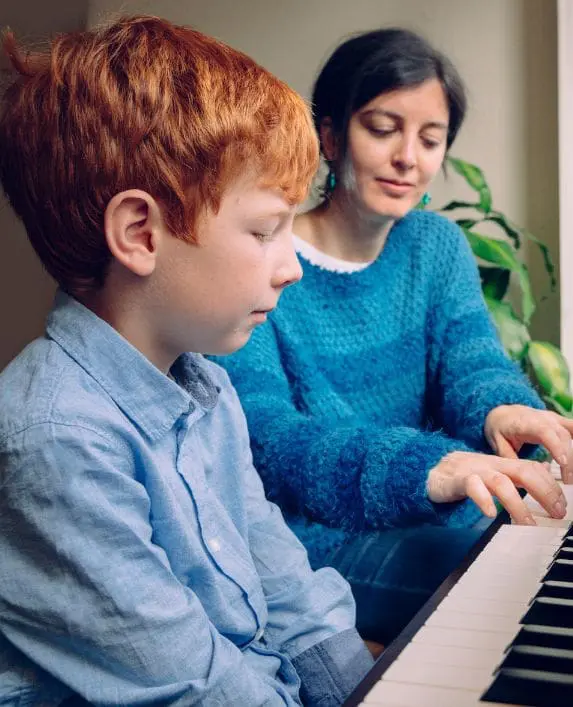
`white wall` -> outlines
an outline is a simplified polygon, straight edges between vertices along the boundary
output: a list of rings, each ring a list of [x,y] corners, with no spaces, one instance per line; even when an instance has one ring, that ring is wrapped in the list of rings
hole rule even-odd
[[[559,41],[558,64],[559,154],[560,224],[560,255],[561,271],[564,275],[561,285],[561,348],[568,362],[570,370],[573,371],[573,282],[567,275],[573,263],[573,136],[571,132],[573,117],[573,46],[571,42],[573,35],[573,4],[568,0],[558,0],[558,23]]]
[[[193,25],[247,52],[307,96],[318,67],[344,34],[391,24],[406,26],[422,32],[453,58],[469,87],[471,110],[453,153],[483,167],[492,187],[495,206],[548,242],[558,261],[556,18],[556,0],[287,0],[93,0],[0,0],[0,25],[10,24],[16,29],[33,37],[81,26],[85,14],[89,25],[114,13],[148,12]],[[0,205],[0,233],[3,239],[0,261],[0,368],[27,341],[39,332],[52,295],[52,284],[36,262],[21,229],[6,208]],[[534,335],[559,341],[559,300],[555,295],[542,304],[534,322]],[[435,186],[433,206],[453,197],[468,196],[454,175],[448,183]],[[542,281],[541,260],[532,252],[530,260],[534,282]]]
[[[54,284],[42,268],[29,243],[21,223],[17,220],[3,196],[0,196],[0,370],[29,341],[42,332],[45,316],[53,300]],[[0,27],[10,26],[18,37],[36,45],[54,32],[78,29],[84,26],[88,0],[73,0],[48,3],[43,0],[0,0]],[[1,63],[0,67],[5,68],[7,63]],[[1,78],[5,79],[6,75],[3,70]]]
[[[470,89],[470,113],[452,153],[483,167],[492,189],[495,206],[548,243],[558,265],[558,220],[556,0],[332,0],[164,0],[89,0],[88,24],[106,18],[109,12],[145,12],[164,16],[176,22],[190,24],[243,50],[308,97],[317,68],[344,35],[385,25],[402,25],[422,32],[453,59]],[[541,304],[532,326],[535,336],[559,342],[559,298],[557,293]],[[435,185],[433,205],[440,205],[450,198],[470,196],[454,175],[445,183]],[[527,254],[535,287],[545,283],[541,259],[536,250]]]

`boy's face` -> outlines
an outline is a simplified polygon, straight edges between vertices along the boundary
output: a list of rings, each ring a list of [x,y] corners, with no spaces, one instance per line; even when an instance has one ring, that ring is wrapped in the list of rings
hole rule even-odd
[[[267,313],[275,307],[284,288],[300,279],[302,272],[293,247],[292,229],[295,207],[290,205],[275,191],[259,188],[253,181],[241,180],[234,183],[224,194],[218,213],[209,212],[200,218],[196,226],[197,244],[190,244],[168,235],[163,239],[155,277],[163,295],[160,315],[156,324],[163,342],[174,348],[175,356],[184,351],[219,354],[231,353],[245,344],[254,328],[266,320]]]

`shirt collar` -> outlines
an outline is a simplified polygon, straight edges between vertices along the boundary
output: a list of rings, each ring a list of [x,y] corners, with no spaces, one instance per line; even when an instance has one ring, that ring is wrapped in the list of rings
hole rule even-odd
[[[203,358],[197,354],[187,353],[180,356],[170,370],[173,380],[166,376],[112,327],[93,312],[62,291],[58,291],[46,325],[47,336],[52,339],[91,376],[98,382],[120,408],[143,432],[152,441],[157,440],[171,429],[180,416],[199,408],[206,410],[212,409],[217,403],[219,389],[208,376]]]

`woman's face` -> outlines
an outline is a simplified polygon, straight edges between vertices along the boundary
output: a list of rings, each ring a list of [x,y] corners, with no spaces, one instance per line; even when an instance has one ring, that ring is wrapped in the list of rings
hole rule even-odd
[[[379,95],[356,112],[349,121],[347,150],[346,157],[338,173],[341,184],[366,210],[374,214],[394,218],[401,218],[418,203],[439,170],[445,157],[449,112],[443,88],[437,79],[431,79],[416,87],[400,89]]]

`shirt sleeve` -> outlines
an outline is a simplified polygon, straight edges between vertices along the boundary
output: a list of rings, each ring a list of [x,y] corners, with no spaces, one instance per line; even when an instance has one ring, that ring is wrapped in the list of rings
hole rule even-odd
[[[305,549],[286,524],[278,507],[266,499],[261,481],[253,465],[246,422],[237,397],[235,401],[243,446],[244,487],[247,501],[249,546],[263,588],[268,610],[268,618],[264,636],[268,646],[288,656],[294,663],[302,683],[302,693],[307,695],[304,705],[315,705],[319,699],[321,706],[341,704],[373,663],[371,655],[355,629],[355,605],[349,585],[338,572],[331,568],[325,568],[315,571],[311,569]],[[328,694],[331,702],[324,702]]]
[[[520,404],[542,409],[544,405],[517,364],[511,361],[503,349],[483,297],[477,265],[466,238],[456,225],[448,223],[448,228],[440,232],[446,234],[436,249],[435,272],[428,324],[430,381],[428,403],[437,416],[437,421],[449,435],[463,441],[473,449],[492,453],[484,435],[484,425],[488,413],[497,406],[507,404]]]
[[[171,571],[165,552],[153,542],[149,498],[143,485],[133,477],[128,450],[120,449],[98,432],[71,425],[39,423],[11,438],[0,450],[0,629],[7,640],[28,658],[93,705],[135,705],[145,704],[218,706],[240,703],[268,707],[293,704],[292,698],[279,681],[254,672],[236,646],[219,634],[191,589],[181,584]]]
[[[231,356],[218,358],[217,362],[226,368],[239,395],[248,423],[255,465],[264,482],[268,497],[279,504],[283,511],[304,516],[312,520],[353,531],[393,527],[425,522],[463,527],[472,524],[482,516],[471,500],[448,504],[434,504],[427,498],[426,483],[429,471],[449,452],[469,450],[465,444],[442,433],[403,427],[380,428],[375,425],[343,420],[321,420],[297,410],[282,361],[272,321],[254,331],[248,344]]]

